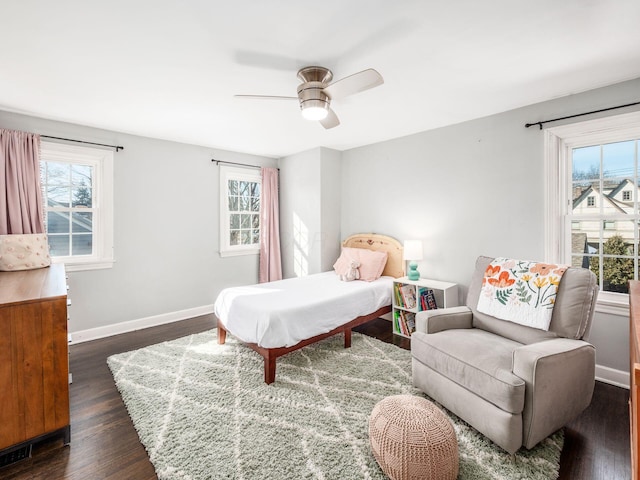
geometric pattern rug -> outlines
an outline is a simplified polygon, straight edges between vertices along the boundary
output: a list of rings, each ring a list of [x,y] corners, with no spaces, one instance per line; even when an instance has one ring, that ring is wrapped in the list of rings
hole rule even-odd
[[[386,479],[372,453],[368,436],[368,418],[375,404],[386,396],[401,394],[425,396],[411,385],[411,352],[353,331],[352,348],[344,349],[341,334],[278,358],[276,382],[267,386],[263,381],[263,357],[228,335],[226,345],[217,345],[217,330],[213,330],[109,357],[108,364],[138,434],[160,479],[230,479],[247,480],[280,479]],[[460,458],[459,479],[510,479],[544,480],[557,478],[563,441],[561,430],[531,450],[521,449],[513,458],[454,415],[442,409],[450,418],[456,432]]]

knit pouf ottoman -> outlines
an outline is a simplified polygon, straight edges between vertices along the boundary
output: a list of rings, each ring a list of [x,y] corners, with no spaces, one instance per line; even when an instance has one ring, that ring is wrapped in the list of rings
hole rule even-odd
[[[456,480],[459,464],[457,438],[451,422],[444,413],[431,402],[423,398],[410,395],[395,395],[383,399],[375,405],[369,419],[369,433],[372,450],[377,461],[384,472],[393,480],[429,479]]]

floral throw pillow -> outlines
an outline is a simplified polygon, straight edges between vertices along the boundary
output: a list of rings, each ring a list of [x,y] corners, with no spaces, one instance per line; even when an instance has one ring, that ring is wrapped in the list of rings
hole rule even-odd
[[[483,283],[477,307],[478,311],[495,317],[504,320],[543,330],[548,331],[558,289],[562,276],[569,266],[503,258],[499,257],[494,259],[487,268],[483,279]]]

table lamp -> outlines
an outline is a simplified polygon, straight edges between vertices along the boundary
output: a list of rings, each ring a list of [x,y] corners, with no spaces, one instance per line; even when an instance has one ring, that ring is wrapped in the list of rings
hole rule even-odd
[[[407,276],[409,280],[417,280],[420,278],[420,274],[417,270],[417,260],[423,260],[423,246],[421,240],[404,240],[403,256],[404,260],[409,261],[409,269]]]

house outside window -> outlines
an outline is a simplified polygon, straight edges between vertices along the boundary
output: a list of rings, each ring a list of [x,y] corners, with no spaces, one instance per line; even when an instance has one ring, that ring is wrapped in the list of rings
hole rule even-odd
[[[259,254],[260,236],[260,210],[261,178],[260,171],[256,169],[231,167],[220,165],[220,256],[227,256],[254,254]]]
[[[41,141],[41,180],[45,212],[45,225],[51,256],[54,262],[64,263],[68,271],[86,270],[112,267],[113,261],[113,152],[105,150]]]
[[[638,169],[640,142],[640,112],[547,129],[545,133],[547,173],[546,198],[547,203],[546,256],[551,261],[589,268],[597,275],[600,289],[598,311],[619,314],[628,314],[628,281],[639,279],[639,233],[640,211],[637,192],[640,184],[640,175]]]

